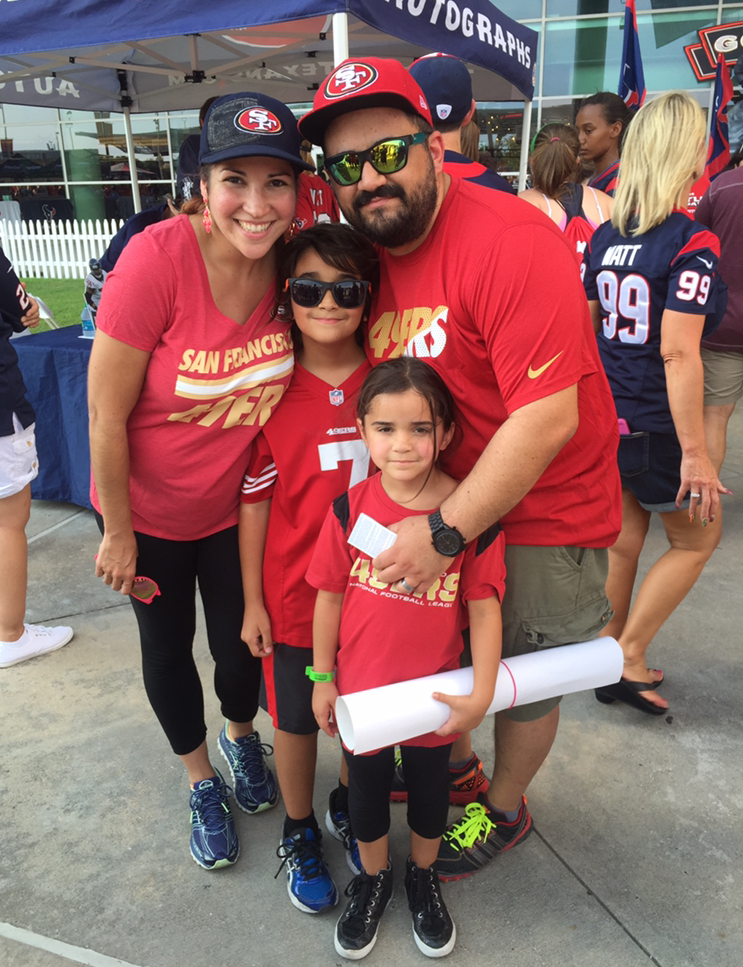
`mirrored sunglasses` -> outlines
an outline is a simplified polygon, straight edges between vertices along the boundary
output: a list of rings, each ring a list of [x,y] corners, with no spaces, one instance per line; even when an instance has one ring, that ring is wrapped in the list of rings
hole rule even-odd
[[[287,283],[291,299],[297,305],[304,308],[317,307],[322,301],[326,293],[329,289],[338,307],[346,309],[357,308],[363,304],[371,287],[369,281],[359,280],[347,280],[332,282],[327,282],[304,278],[290,278]]]
[[[144,576],[135,576],[130,594],[145,604],[150,604],[156,596],[160,596],[161,592],[157,583],[153,580]]]
[[[368,161],[377,172],[384,175],[392,174],[403,169],[408,161],[408,150],[410,146],[424,143],[430,135],[422,133],[383,140],[364,151],[350,151],[325,159],[325,167],[336,182],[343,186],[348,186],[356,183],[360,180],[364,164]]]

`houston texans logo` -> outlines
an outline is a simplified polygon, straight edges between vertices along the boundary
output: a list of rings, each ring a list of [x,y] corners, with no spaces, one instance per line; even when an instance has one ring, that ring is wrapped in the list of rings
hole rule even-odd
[[[370,65],[358,62],[341,65],[328,79],[325,89],[325,96],[332,99],[356,92],[372,85],[378,77],[377,71]]]
[[[282,123],[275,114],[266,108],[262,107],[254,107],[243,110],[235,116],[234,123],[237,128],[252,133],[271,134],[279,134],[282,130]]]

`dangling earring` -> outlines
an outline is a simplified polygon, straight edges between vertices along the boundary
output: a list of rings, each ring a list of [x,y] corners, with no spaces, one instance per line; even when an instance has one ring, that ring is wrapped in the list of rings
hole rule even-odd
[[[292,220],[289,226],[285,232],[283,238],[285,242],[290,241],[299,230],[299,227],[296,220]]]
[[[211,232],[212,226],[211,214],[209,210],[207,199],[203,197],[204,205],[205,205],[202,218],[205,231],[208,235]]]

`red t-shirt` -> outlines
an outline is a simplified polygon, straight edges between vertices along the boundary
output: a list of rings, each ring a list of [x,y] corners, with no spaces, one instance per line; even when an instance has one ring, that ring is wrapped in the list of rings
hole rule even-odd
[[[368,476],[370,465],[368,451],[360,436],[356,423],[356,405],[360,388],[371,367],[365,362],[343,383],[334,389],[298,364],[289,388],[272,418],[256,439],[243,483],[241,500],[249,504],[272,499],[263,565],[264,601],[270,617],[274,640],[295,647],[312,648],[312,623],[316,591],[305,579],[316,541],[329,507],[335,498]]]
[[[453,179],[433,227],[423,244],[410,254],[397,257],[381,250],[381,278],[368,330],[367,354],[373,364],[406,352],[430,363],[444,377],[457,405],[464,442],[442,453],[442,467],[459,480],[467,475],[498,428],[516,410],[577,383],[580,426],[530,491],[502,521],[508,543],[544,546],[567,544],[588,547],[611,546],[620,531],[621,497],[616,458],[618,435],[615,407],[599,358],[586,300],[575,265],[575,257],[558,228],[537,209],[520,199]]]
[[[106,281],[97,318],[98,329],[115,339],[151,354],[141,393],[128,421],[132,518],[134,530],[171,540],[195,540],[237,523],[240,487],[253,438],[268,419],[290,381],[293,368],[293,353],[288,324],[269,319],[275,291],[272,283],[251,317],[242,326],[221,313],[214,304],[196,236],[187,217],[179,216],[153,226],[132,238]],[[94,482],[90,493],[94,507],[100,508]]]
[[[299,178],[295,216],[295,222],[300,231],[321,222],[340,222],[340,216],[339,207],[332,188],[324,178],[310,172],[302,172]]]
[[[459,667],[462,644],[461,632],[468,624],[466,602],[497,596],[501,601],[505,589],[504,536],[497,526],[486,532],[449,563],[447,569],[426,593],[403,596],[389,590],[389,585],[379,580],[369,557],[346,542],[361,512],[386,526],[405,517],[433,512],[408,510],[389,498],[381,485],[381,474],[376,474],[336,500],[325,519],[307,575],[307,582],[317,589],[344,594],[337,659],[336,683],[341,695],[434,674]],[[429,733],[404,744],[432,746],[450,743],[453,739]]]

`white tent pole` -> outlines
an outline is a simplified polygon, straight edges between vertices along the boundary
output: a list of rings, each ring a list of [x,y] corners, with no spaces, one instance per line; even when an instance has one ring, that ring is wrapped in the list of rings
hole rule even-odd
[[[525,189],[528,163],[532,110],[533,102],[527,99],[524,104],[524,108],[522,130],[522,139],[519,171],[518,190],[521,191]]]
[[[124,107],[123,111],[127,152],[132,184],[132,193],[135,213],[141,212],[142,208],[137,171],[136,159],[131,127],[130,112],[130,107]]]
[[[347,13],[335,13],[332,17],[333,47],[334,67],[349,58],[348,21],[348,17]]]

